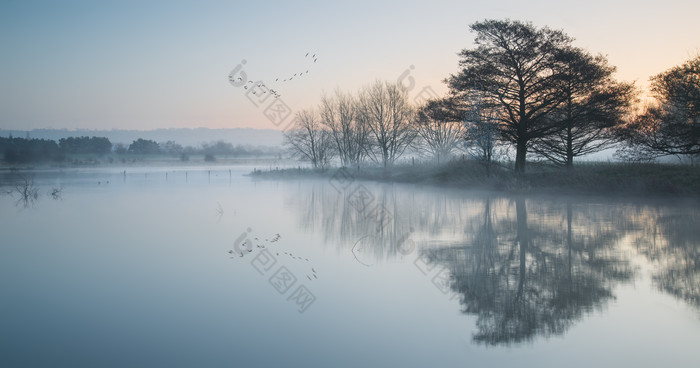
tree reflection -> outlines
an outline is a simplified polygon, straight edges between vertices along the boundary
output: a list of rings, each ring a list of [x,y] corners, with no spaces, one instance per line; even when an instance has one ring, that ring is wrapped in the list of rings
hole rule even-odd
[[[323,182],[307,183],[289,199],[298,210],[300,227],[308,231],[320,231],[323,235],[326,244],[349,251],[355,247],[361,247],[360,251],[366,259],[368,265],[407,254],[406,243],[441,238],[446,231],[452,231],[471,221],[480,206],[480,200],[449,193],[397,191],[390,187],[368,183],[355,184],[342,191],[337,190]],[[359,205],[354,200],[357,191],[367,191],[369,198],[364,205]]]
[[[613,249],[619,234],[611,229],[598,228],[592,223],[574,223],[572,204],[566,205],[565,228],[552,214],[540,213],[537,222],[529,222],[525,199],[515,199],[516,218],[493,223],[490,200],[486,200],[482,222],[470,241],[460,245],[426,251],[430,260],[444,264],[450,271],[453,277],[452,289],[462,295],[461,303],[465,313],[477,315],[477,332],[472,336],[475,341],[490,344],[507,344],[525,341],[538,335],[545,336],[561,334],[585,314],[604,305],[613,295],[611,289],[615,283],[629,279],[632,274],[630,267]],[[584,216],[579,216],[579,222],[586,222]]]
[[[11,173],[8,180],[4,175],[0,175],[0,195],[8,195],[16,199],[15,206],[25,209],[28,208],[33,207],[40,198],[40,188],[35,182],[33,173]],[[46,193],[46,194],[56,201],[62,199],[63,187],[54,187]]]
[[[638,265],[646,269],[651,264],[654,286],[700,308],[700,226],[700,212],[695,208],[680,209],[676,204],[658,208],[638,204],[581,202],[566,200],[537,200],[513,199],[470,192],[418,190],[401,190],[388,185],[362,183],[372,195],[372,206],[385,208],[390,216],[383,219],[352,204],[353,187],[339,192],[321,181],[311,189],[303,187],[293,199],[300,213],[301,227],[324,235],[327,244],[355,258],[365,266],[374,266],[394,257],[406,257],[408,263],[420,255],[436,266],[444,266],[451,276],[449,288],[459,295],[462,312],[478,317],[473,341],[494,345],[519,343],[536,338],[562,334],[590,313],[605,307],[616,298],[613,292],[618,284],[631,281],[635,273],[629,260],[635,248],[651,262]]]
[[[700,226],[700,216],[696,210],[686,208],[677,212],[673,212],[657,209],[647,220],[649,225],[639,232],[634,242],[639,252],[645,255],[651,262],[654,268],[652,280],[656,287],[695,307],[700,309]]]

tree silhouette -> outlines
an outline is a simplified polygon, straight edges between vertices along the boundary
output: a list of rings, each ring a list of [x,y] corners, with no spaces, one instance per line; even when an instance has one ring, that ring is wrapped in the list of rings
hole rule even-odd
[[[141,154],[155,154],[160,152],[159,145],[154,141],[150,140],[146,140],[139,138],[131,143],[128,149],[128,153]]]
[[[700,154],[700,54],[685,63],[670,69],[651,78],[652,84],[652,91],[656,99],[656,103],[650,106],[633,121],[617,132],[627,141],[628,145],[622,152],[623,157],[647,159],[667,155],[695,155]]]
[[[466,95],[464,107],[466,111],[464,120],[465,128],[465,147],[470,156],[485,167],[487,176],[490,176],[492,166],[507,154],[507,148],[503,147],[499,142],[499,124],[498,113],[494,106],[487,103],[483,97],[483,92],[475,91],[469,91]]]
[[[107,137],[90,137],[85,136],[81,137],[75,137],[61,138],[59,141],[59,146],[65,153],[80,154],[94,154],[103,155],[109,153],[112,148],[112,144]]]
[[[0,137],[0,151],[3,155],[3,159],[8,163],[23,163],[41,161],[59,161],[64,160],[65,156],[55,141],[44,139],[29,139],[8,137],[8,138]]]
[[[392,165],[397,158],[402,154],[415,138],[416,133],[412,127],[412,122],[415,117],[414,112],[408,101],[408,94],[405,88],[397,83],[375,81],[374,83],[365,87],[358,96],[358,117],[368,129],[370,144],[366,152],[367,156],[376,163],[381,163],[385,169]]]
[[[417,133],[417,138],[414,142],[414,146],[421,152],[432,158],[436,159],[438,164],[441,162],[446,162],[453,153],[459,146],[464,137],[465,132],[463,123],[464,115],[456,108],[454,100],[447,98],[440,99],[428,100],[424,105],[419,107],[417,116],[414,127]]]
[[[358,165],[364,156],[367,149],[368,139],[368,128],[362,119],[359,118],[357,102],[356,98],[337,89],[332,97],[326,96],[322,97],[320,110],[321,122],[330,129],[337,153],[343,166],[350,167]]]
[[[527,149],[533,139],[546,136],[555,131],[556,125],[549,119],[550,113],[558,107],[566,99],[560,88],[562,77],[560,51],[570,46],[571,38],[562,32],[550,29],[546,27],[538,29],[531,24],[517,21],[486,20],[470,25],[471,30],[477,34],[475,40],[476,48],[462,50],[460,63],[461,71],[447,79],[450,89],[457,95],[474,90],[482,92],[489,105],[499,107],[499,124],[503,138],[516,146],[515,172],[523,173],[525,169]]]
[[[322,124],[318,115],[314,110],[304,110],[297,113],[294,128],[284,133],[284,144],[289,152],[295,157],[311,162],[313,168],[326,168],[335,153],[333,140],[330,131]]]
[[[624,124],[635,91],[631,84],[616,82],[612,77],[615,67],[609,65],[604,56],[594,56],[582,49],[570,47],[560,51],[561,87],[565,100],[559,107],[552,112],[550,119],[557,125],[557,129],[553,134],[535,138],[532,145],[534,151],[539,155],[568,168],[573,167],[574,158],[599,151],[609,147],[616,142],[613,129]]]

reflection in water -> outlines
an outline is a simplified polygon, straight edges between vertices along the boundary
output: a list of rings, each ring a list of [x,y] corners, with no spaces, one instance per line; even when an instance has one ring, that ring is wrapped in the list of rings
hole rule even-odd
[[[463,295],[461,303],[465,313],[476,314],[478,331],[473,336],[474,340],[490,344],[512,343],[530,339],[536,335],[546,336],[563,333],[586,313],[600,307],[613,296],[611,289],[616,282],[630,280],[632,273],[629,266],[613,248],[617,239],[616,232],[605,229],[597,229],[595,225],[581,222],[573,223],[573,209],[571,204],[567,204],[564,218],[566,226],[562,228],[556,214],[540,213],[540,221],[529,221],[526,201],[520,198],[515,201],[516,221],[508,219],[495,223],[492,219],[490,200],[485,201],[483,221],[470,240],[451,247],[427,250],[430,259],[446,265],[453,275],[452,289]]]
[[[415,191],[395,190],[391,187],[366,183],[361,187],[371,193],[371,197],[362,207],[353,201],[354,190],[339,191],[324,183],[300,183],[299,190],[287,200],[291,206],[298,209],[300,228],[310,232],[320,231],[325,236],[325,243],[356,254],[368,265],[411,253],[415,245],[449,237],[461,238],[463,225],[470,222],[477,213],[478,201],[470,200],[462,200],[456,201],[452,198],[429,191]]]
[[[636,235],[634,243],[640,253],[645,255],[652,263],[654,268],[652,279],[655,285],[660,289],[700,309],[700,215],[695,211],[658,211],[652,214],[650,225]]]
[[[424,190],[406,187],[364,183],[363,187],[372,195],[368,205],[359,208],[352,200],[353,194],[317,182],[311,185],[304,184],[289,202],[298,209],[300,226],[311,232],[321,231],[327,244],[336,246],[369,267],[414,251],[451,272],[450,288],[460,296],[463,313],[477,316],[477,327],[472,339],[485,344],[511,344],[564,333],[575,323],[594,311],[604,308],[615,298],[614,289],[622,283],[630,282],[637,273],[631,264],[630,243],[649,259],[654,268],[653,283],[666,292],[693,305],[699,306],[700,289],[699,256],[700,236],[698,209],[690,208],[679,214],[671,207],[619,204],[574,203],[565,199],[556,200],[512,199],[448,191]],[[371,208],[386,208],[390,217],[378,217]]]
[[[23,173],[10,173],[10,175],[0,175],[0,194],[8,195],[16,199],[15,204],[16,207],[26,208],[33,207],[40,197],[40,188],[35,182],[35,175],[30,173]],[[45,194],[56,201],[62,199],[63,187],[53,187]]]
[[[39,197],[39,189],[34,182],[34,175],[18,173],[12,179],[12,180],[8,186],[8,189],[3,192],[16,198],[15,206],[26,208],[33,206]]]

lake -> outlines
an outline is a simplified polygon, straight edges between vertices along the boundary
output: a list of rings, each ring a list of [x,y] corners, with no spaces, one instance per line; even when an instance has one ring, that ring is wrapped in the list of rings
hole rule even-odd
[[[673,367],[697,367],[700,355],[700,210],[697,200],[630,199],[546,196],[518,196],[414,185],[355,181],[351,171],[337,171],[331,179],[261,180],[247,176],[250,166],[95,168],[2,173],[0,265],[0,367],[414,367],[517,366],[526,367],[656,367],[673,363]],[[14,185],[20,181],[36,193],[24,199]]]

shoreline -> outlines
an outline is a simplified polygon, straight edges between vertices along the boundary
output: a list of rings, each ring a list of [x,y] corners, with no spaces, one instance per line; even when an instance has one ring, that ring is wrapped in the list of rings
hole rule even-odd
[[[272,166],[296,161],[281,159],[275,156],[247,156],[219,155],[213,160],[206,161],[205,155],[191,155],[186,161],[172,155],[120,155],[113,154],[104,156],[86,155],[75,155],[66,160],[56,162],[49,161],[8,164],[0,159],[0,172],[55,169],[105,168],[128,167],[169,167],[210,166],[251,165]]]
[[[581,162],[569,170],[546,163],[531,162],[522,176],[516,175],[511,168],[503,165],[494,165],[489,172],[477,162],[466,160],[456,160],[440,165],[427,163],[411,164],[398,164],[388,170],[375,166],[363,166],[356,168],[329,167],[323,170],[300,166],[307,164],[297,161],[275,157],[260,157],[220,156],[214,161],[205,161],[203,157],[194,156],[189,160],[183,161],[171,156],[153,156],[145,155],[122,157],[118,161],[114,156],[101,158],[89,157],[59,163],[49,162],[16,165],[0,164],[0,173],[98,168],[191,168],[202,167],[227,169],[232,167],[243,166],[253,170],[244,175],[257,179],[283,180],[292,179],[322,179],[331,180],[341,169],[350,179],[383,183],[399,183],[465,190],[485,191],[510,195],[550,194],[561,195],[639,198],[655,197],[664,198],[700,198],[700,166],[660,163],[635,163]]]
[[[569,170],[548,165],[531,165],[523,176],[517,176],[510,168],[494,167],[488,175],[486,170],[476,163],[467,161],[455,161],[441,166],[431,165],[398,165],[386,172],[382,168],[372,167],[349,168],[335,167],[325,169],[291,168],[272,170],[256,170],[248,174],[252,177],[263,179],[287,179],[324,178],[330,180],[340,170],[345,170],[353,179],[386,183],[401,183],[470,190],[480,190],[512,195],[547,194],[562,195],[643,198],[653,197],[666,198],[700,198],[700,167],[652,163],[581,163]]]

